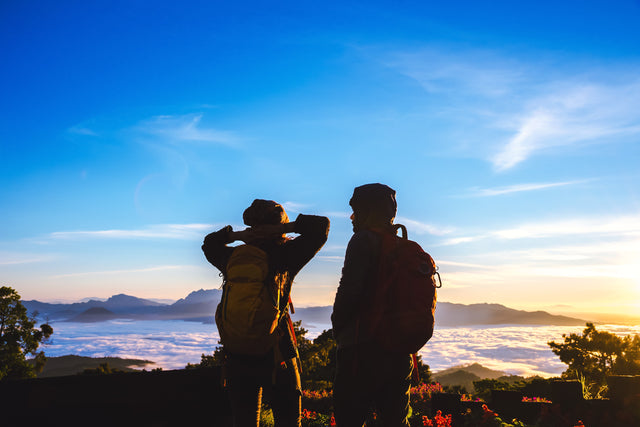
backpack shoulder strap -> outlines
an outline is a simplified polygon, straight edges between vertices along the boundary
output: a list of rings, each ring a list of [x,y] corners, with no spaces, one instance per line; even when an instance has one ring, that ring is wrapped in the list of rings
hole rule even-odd
[[[395,234],[397,235],[398,230],[400,229],[402,233],[401,237],[403,238],[401,239],[407,240],[408,239],[408,235],[406,227],[402,224],[394,224],[393,226]]]

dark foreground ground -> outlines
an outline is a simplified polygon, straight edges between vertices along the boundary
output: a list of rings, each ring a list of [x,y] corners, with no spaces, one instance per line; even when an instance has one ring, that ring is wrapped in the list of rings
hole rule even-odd
[[[57,426],[205,426],[228,427],[231,423],[228,399],[220,383],[221,371],[219,367],[166,371],[119,372],[106,375],[75,375],[0,382],[0,427]],[[517,417],[529,426],[544,427],[574,427],[580,419],[586,427],[640,427],[640,376],[617,376],[609,378],[610,399],[583,400],[580,384],[574,381],[558,381],[552,383],[551,402],[524,402],[521,392],[494,391],[488,404],[507,421]],[[470,426],[464,414],[471,410],[482,414],[482,402],[463,402],[458,394],[437,393],[432,395],[429,406],[432,416],[437,410],[453,415],[453,427]],[[477,426],[494,425],[485,422],[479,417]]]
[[[125,373],[115,373],[107,375],[79,375],[0,382],[0,427],[47,426],[196,426],[205,425],[223,427],[229,425],[230,416],[227,398],[220,384],[220,370],[215,368]]]

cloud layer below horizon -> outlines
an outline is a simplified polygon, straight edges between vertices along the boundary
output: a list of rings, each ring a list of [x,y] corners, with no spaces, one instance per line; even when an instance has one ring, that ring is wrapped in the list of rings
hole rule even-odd
[[[189,363],[199,363],[201,354],[211,354],[217,346],[219,338],[215,325],[207,325],[195,322],[171,321],[116,321],[88,323],[53,322],[54,333],[51,344],[42,347],[46,355],[52,357],[73,354],[92,357],[104,357],[108,356],[149,360],[156,363],[152,366],[166,369],[182,369]],[[434,372],[455,366],[479,363],[489,368],[523,376],[539,375],[544,377],[557,376],[567,367],[552,353],[546,342],[554,340],[561,341],[563,333],[580,333],[584,327],[551,326],[483,326],[456,328],[436,328],[434,336],[419,353]],[[601,325],[597,329],[623,335],[640,333],[640,327]],[[307,338],[314,339],[330,325],[305,325],[309,330]]]

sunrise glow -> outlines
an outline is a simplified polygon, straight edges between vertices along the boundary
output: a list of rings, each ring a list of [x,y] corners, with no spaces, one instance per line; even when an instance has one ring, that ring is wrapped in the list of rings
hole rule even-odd
[[[50,2],[36,7],[29,2],[4,2],[0,9],[0,47],[6,67],[0,67],[0,279],[27,299],[72,301],[123,293],[143,298],[181,299],[194,290],[219,288],[218,272],[204,260],[200,246],[205,235],[228,224],[242,230],[242,211],[257,197],[282,202],[292,220],[300,213],[327,215],[332,220],[328,243],[296,279],[293,296],[299,307],[332,305],[351,228],[349,202],[354,186],[381,181],[397,190],[398,220],[435,259],[444,283],[438,298],[455,303],[499,303],[515,308],[567,313],[610,313],[637,316],[640,311],[640,173],[640,57],[639,2],[536,2],[535,7],[522,2],[409,2],[323,3],[277,2],[136,2],[117,8],[104,1],[91,2]]]

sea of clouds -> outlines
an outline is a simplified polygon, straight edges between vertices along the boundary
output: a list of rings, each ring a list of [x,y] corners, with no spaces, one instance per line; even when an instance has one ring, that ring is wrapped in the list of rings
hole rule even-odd
[[[40,348],[50,357],[72,354],[93,357],[119,357],[154,361],[147,368],[161,367],[166,370],[183,368],[189,363],[199,363],[202,354],[212,354],[218,344],[219,336],[215,325],[183,321],[143,321],[115,320],[107,322],[89,323],[53,322],[54,334],[48,343]],[[548,341],[563,341],[562,334],[580,333],[585,327],[552,326],[493,325],[485,326],[446,328],[436,328],[433,337],[420,352],[424,361],[435,372],[454,366],[478,363],[489,368],[523,376],[540,375],[546,377],[559,375],[566,367],[547,345]],[[598,325],[597,329],[623,335],[640,333],[640,326]],[[302,325],[309,330],[307,337],[314,338],[330,325]]]

